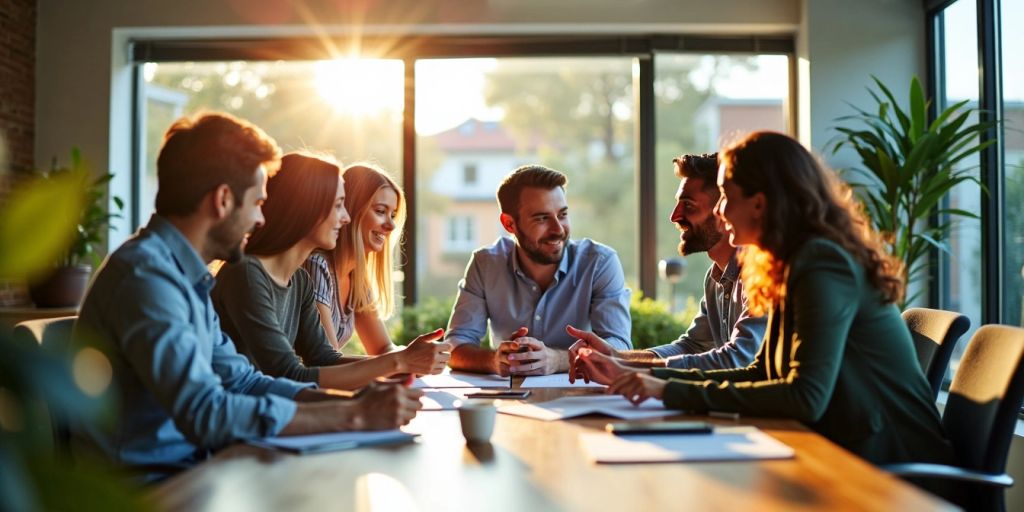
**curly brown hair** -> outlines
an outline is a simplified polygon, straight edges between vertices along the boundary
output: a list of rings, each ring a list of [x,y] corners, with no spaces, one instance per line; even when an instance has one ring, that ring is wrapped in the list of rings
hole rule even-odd
[[[752,314],[763,315],[785,295],[785,268],[796,251],[810,238],[823,237],[843,247],[863,266],[872,285],[879,290],[886,302],[897,302],[903,297],[905,286],[902,262],[888,253],[880,236],[871,226],[860,203],[854,199],[851,189],[797,141],[783,134],[764,131],[753,133],[725,148],[719,155],[725,178],[737,185],[747,197],[760,192],[764,194],[766,206],[759,246],[745,246],[741,252],[742,280]]]

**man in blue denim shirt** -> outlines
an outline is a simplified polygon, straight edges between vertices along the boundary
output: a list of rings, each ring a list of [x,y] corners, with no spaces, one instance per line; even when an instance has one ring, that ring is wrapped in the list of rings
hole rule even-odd
[[[712,211],[720,195],[717,186],[717,156],[712,155],[684,155],[673,160],[676,174],[680,179],[676,205],[670,219],[681,231],[679,254],[688,255],[706,251],[713,263],[706,274],[700,310],[685,333],[673,342],[646,350],[620,351],[606,343],[597,335],[573,328],[568,331],[580,339],[569,352],[574,356],[585,347],[630,366],[651,367],[696,368],[706,370],[744,367],[752,363],[761,344],[766,327],[766,318],[751,316],[747,310],[735,249],[723,235]],[[589,375],[603,383],[599,375]]]
[[[390,429],[408,422],[419,407],[418,393],[398,386],[376,386],[353,400],[310,389],[314,385],[267,377],[252,367],[222,331],[208,293],[215,282],[206,265],[214,259],[236,260],[241,256],[246,236],[262,223],[261,205],[265,197],[266,167],[276,164],[280,152],[275,142],[254,126],[226,115],[210,114],[178,120],[168,131],[157,162],[158,185],[155,214],[147,226],[108,257],[92,282],[74,329],[75,343],[100,346],[110,362],[120,418],[114,426],[78,425],[73,427],[75,453],[95,453],[155,480],[198,462],[210,451],[240,440],[269,436],[343,430]]]
[[[577,324],[593,330],[620,349],[630,349],[629,291],[625,286],[622,267],[614,250],[588,239],[574,241],[569,238],[569,215],[564,189],[567,180],[564,174],[540,165],[519,167],[505,178],[497,191],[502,227],[516,238],[501,238],[496,243],[475,252],[459,285],[459,291],[448,326],[446,341],[455,345],[449,364],[452,368],[480,372],[525,375],[544,375],[568,370],[567,348],[576,340],[565,332],[566,325]],[[482,349],[479,345],[490,321],[492,346],[497,350]],[[513,353],[521,348],[529,350],[524,353]]]

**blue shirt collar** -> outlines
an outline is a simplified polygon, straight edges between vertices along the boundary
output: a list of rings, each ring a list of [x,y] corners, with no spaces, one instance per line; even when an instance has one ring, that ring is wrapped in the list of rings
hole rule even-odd
[[[162,240],[169,249],[179,268],[191,284],[196,285],[206,282],[212,286],[212,277],[205,263],[192,245],[185,237],[179,229],[168,220],[158,214],[153,214],[145,229],[153,233]]]
[[[567,239],[565,245],[564,251],[557,270],[555,274],[555,282],[557,282],[569,272],[570,247],[574,244],[572,240]],[[518,261],[518,244],[514,239],[510,239],[513,243],[513,247],[510,253],[510,267],[514,274],[520,276],[529,277],[522,271]]]

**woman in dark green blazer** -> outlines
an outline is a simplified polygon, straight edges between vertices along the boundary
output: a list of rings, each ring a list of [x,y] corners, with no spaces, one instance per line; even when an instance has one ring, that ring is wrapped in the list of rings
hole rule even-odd
[[[904,292],[902,266],[890,256],[845,187],[798,142],[782,134],[759,131],[721,152],[719,179],[722,196],[716,208],[733,245],[742,246],[742,277],[752,314],[769,314],[769,328],[756,361],[746,368],[716,371],[657,369],[648,372],[623,371],[608,389],[638,403],[648,397],[662,398],[667,407],[700,412],[712,410],[797,419],[838,444],[874,463],[906,461],[952,462],[952,450],[944,436],[928,384],[917,361],[909,332],[895,304]]]

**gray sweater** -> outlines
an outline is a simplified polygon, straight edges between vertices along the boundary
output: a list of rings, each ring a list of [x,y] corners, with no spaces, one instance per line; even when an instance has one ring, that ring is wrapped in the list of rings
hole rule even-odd
[[[214,306],[221,320],[221,328],[234,342],[239,352],[247,356],[252,363],[265,374],[305,382],[318,382],[319,367],[341,364],[343,355],[332,347],[326,338],[313,298],[308,274],[301,268],[293,274],[288,286],[284,287],[274,282],[256,257],[246,256],[238,262],[225,265],[218,274],[211,294]]]

